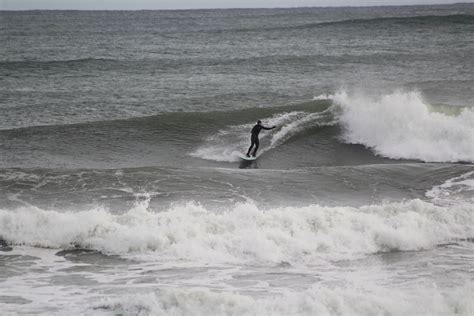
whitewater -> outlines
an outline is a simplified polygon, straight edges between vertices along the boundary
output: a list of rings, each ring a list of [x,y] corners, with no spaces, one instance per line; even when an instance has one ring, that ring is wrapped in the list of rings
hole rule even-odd
[[[416,313],[438,315],[451,314],[470,315],[474,309],[472,280],[467,276],[446,278],[446,272],[431,270],[435,266],[456,261],[459,269],[471,266],[474,220],[473,207],[465,193],[474,191],[472,171],[430,189],[425,194],[428,199],[354,207],[326,207],[318,205],[299,207],[262,208],[252,203],[241,203],[216,211],[194,202],[173,206],[165,211],[155,212],[150,205],[150,196],[141,196],[131,209],[120,215],[103,208],[77,212],[44,210],[36,207],[25,207],[13,210],[0,209],[0,229],[4,244],[15,246],[10,255],[21,257],[30,252],[31,260],[39,261],[38,272],[30,275],[15,274],[3,283],[12,289],[8,296],[22,295],[23,299],[38,302],[22,310],[29,314],[42,306],[37,300],[39,293],[24,290],[29,282],[36,283],[48,275],[63,276],[93,269],[99,262],[106,269],[84,275],[80,291],[75,285],[74,296],[76,302],[92,302],[90,309],[84,310],[79,303],[68,306],[70,291],[51,286],[45,293],[56,296],[57,301],[54,305],[69,312],[90,314],[165,315],[213,314],[220,315],[302,314],[393,314]],[[424,278],[429,266],[433,277],[448,283],[454,290],[440,288]],[[89,284],[102,284],[97,290],[117,293],[105,299],[87,289]],[[374,261],[386,262],[388,271],[372,265]],[[441,202],[454,199],[456,204],[446,205]],[[135,293],[117,296],[122,291]],[[465,263],[455,258],[461,254]],[[12,262],[3,265],[9,270]],[[15,311],[6,306],[6,313]],[[48,267],[54,261],[55,269]]]
[[[359,143],[371,148],[378,154],[395,159],[414,159],[429,162],[474,162],[474,109],[467,107],[453,111],[458,113],[447,113],[423,100],[422,94],[415,91],[407,92],[399,91],[393,93],[372,98],[362,94],[357,94],[350,96],[343,91],[334,97],[335,102],[342,107],[341,122],[346,130],[344,137],[347,142],[354,143]]]
[[[103,207],[82,211],[54,211],[31,206],[10,210],[0,209],[0,228],[4,252],[8,250],[5,244],[13,246],[9,255],[38,263],[38,273],[23,275],[18,268],[12,270],[14,261],[3,263],[8,271],[17,271],[3,283],[11,288],[8,297],[22,297],[25,302],[32,301],[21,311],[28,313],[40,312],[42,304],[38,297],[44,295],[55,295],[57,308],[80,314],[174,315],[205,314],[227,315],[296,314],[384,314],[401,315],[405,313],[470,315],[474,309],[472,280],[461,272],[463,268],[472,269],[472,244],[474,221],[472,197],[474,174],[470,171],[427,190],[424,198],[392,203],[385,203],[355,207],[331,207],[314,204],[302,207],[260,207],[253,202],[240,203],[217,210],[195,202],[178,203],[163,211],[154,211],[148,194],[138,194],[132,208],[120,214]],[[66,285],[41,288],[42,293],[26,290],[27,284],[40,282],[44,277],[64,278],[71,274],[83,279],[79,288]],[[455,262],[460,270],[454,275],[441,267]],[[116,293],[103,299],[96,291],[110,291]],[[445,285],[441,288],[430,281],[433,276]],[[70,306],[69,291],[74,291],[75,303]],[[373,262],[385,262],[386,267],[374,266]],[[86,290],[94,284],[101,284],[94,291]],[[15,310],[5,306],[4,311],[12,314]],[[81,278],[78,271],[90,271]],[[86,301],[90,303],[86,310],[82,306]],[[99,263],[102,267],[100,271],[94,270]]]
[[[468,204],[449,209],[419,200],[409,202],[367,206],[359,208],[342,207],[334,208],[315,205],[299,208],[280,208],[263,210],[252,204],[238,204],[228,210],[213,212],[192,202],[158,213],[148,210],[147,202],[143,202],[122,215],[114,215],[111,211],[97,209],[79,213],[47,211],[35,208],[25,208],[12,211],[2,210],[0,214],[2,237],[7,243],[34,247],[63,249],[75,248],[94,249],[110,255],[145,254],[147,258],[151,255],[154,259],[185,260],[196,262],[270,263],[277,264],[284,262],[292,264],[304,263],[311,264],[319,261],[352,259],[382,252],[431,249],[446,243],[469,240],[474,236],[472,207]]]

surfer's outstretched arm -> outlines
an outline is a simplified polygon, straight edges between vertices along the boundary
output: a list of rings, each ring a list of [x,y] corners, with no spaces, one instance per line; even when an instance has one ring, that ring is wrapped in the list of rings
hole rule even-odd
[[[270,127],[266,127],[262,126],[262,128],[266,130],[270,130],[276,128],[276,126]]]

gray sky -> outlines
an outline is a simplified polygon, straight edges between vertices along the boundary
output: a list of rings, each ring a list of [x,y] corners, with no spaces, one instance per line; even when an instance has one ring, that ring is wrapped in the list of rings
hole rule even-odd
[[[133,10],[146,9],[171,9],[204,8],[247,8],[264,7],[268,8],[281,7],[329,6],[347,6],[392,5],[429,4],[445,4],[461,2],[465,2],[474,3],[474,0],[369,0],[220,0],[222,1],[214,0],[0,0],[0,10],[19,10],[42,9],[83,9],[87,10],[102,9],[129,9]]]

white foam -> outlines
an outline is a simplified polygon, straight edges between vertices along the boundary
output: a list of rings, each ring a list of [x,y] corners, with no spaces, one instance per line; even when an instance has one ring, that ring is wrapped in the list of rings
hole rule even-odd
[[[314,95],[313,100],[332,100],[334,99],[334,95],[330,94],[321,94],[317,96],[315,96]]]
[[[474,191],[474,171],[471,171],[454,178],[446,180],[443,184],[434,187],[425,194],[429,198],[431,198],[435,203],[442,204],[448,204],[459,203],[460,201],[468,203],[470,202],[474,202],[474,194],[471,192]]]
[[[474,212],[471,204],[452,206],[448,208],[417,200],[407,202],[368,206],[359,208],[347,207],[325,207],[317,206],[276,208],[264,210],[252,203],[236,204],[219,212],[213,212],[200,205],[190,202],[186,204],[172,207],[166,212],[154,212],[148,209],[148,201],[143,201],[123,215],[114,215],[104,209],[99,208],[76,213],[49,211],[32,207],[9,210],[0,210],[0,237],[11,243],[50,248],[68,248],[75,245],[114,254],[141,254],[165,260],[192,260],[204,262],[246,262],[257,263],[274,262],[307,263],[331,260],[355,258],[383,251],[428,249],[442,243],[474,236]]]
[[[96,308],[106,309],[116,313],[127,315],[261,315],[455,315],[472,315],[474,311],[473,288],[471,284],[460,288],[452,289],[450,293],[444,293],[434,286],[430,287],[421,287],[411,290],[390,289],[365,284],[364,287],[351,286],[337,287],[329,287],[321,285],[316,285],[306,291],[296,292],[287,292],[277,296],[258,298],[240,294],[222,292],[218,293],[207,290],[190,290],[170,289],[159,292],[123,297],[119,299],[109,299],[97,304]]]
[[[348,142],[362,144],[374,150],[377,154],[396,159],[415,159],[430,162],[453,162],[464,161],[474,162],[474,110],[467,108],[463,109],[459,115],[450,115],[433,111],[433,107],[424,101],[420,93],[399,91],[376,98],[361,94],[354,94],[350,95],[345,92],[337,93],[334,100],[342,109],[340,120],[345,129],[344,139]]]

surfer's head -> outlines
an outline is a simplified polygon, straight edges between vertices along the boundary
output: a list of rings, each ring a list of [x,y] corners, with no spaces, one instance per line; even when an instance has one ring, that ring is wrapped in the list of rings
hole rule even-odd
[[[261,123],[261,120],[258,120],[257,123],[259,125],[261,125],[262,121]]]

